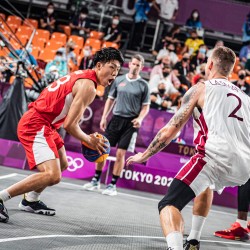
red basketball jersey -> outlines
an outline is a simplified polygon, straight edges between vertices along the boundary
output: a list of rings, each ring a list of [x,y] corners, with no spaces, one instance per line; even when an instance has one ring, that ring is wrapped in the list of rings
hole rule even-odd
[[[57,129],[61,126],[65,119],[68,113],[70,107],[73,100],[72,89],[75,83],[79,79],[89,79],[93,81],[96,89],[97,85],[97,81],[96,74],[94,70],[79,70],[74,72],[59,79],[53,83],[43,90],[39,97],[36,101],[29,104],[29,109],[34,108],[45,120],[49,121],[52,126]]]

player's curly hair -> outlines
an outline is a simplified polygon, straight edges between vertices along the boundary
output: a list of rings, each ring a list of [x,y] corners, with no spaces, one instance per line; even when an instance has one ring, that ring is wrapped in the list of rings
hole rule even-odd
[[[118,50],[114,48],[110,47],[106,48],[104,48],[96,52],[93,59],[93,66],[95,67],[98,62],[105,63],[112,61],[110,60],[115,60],[119,61],[119,62],[122,67],[123,61],[124,63],[124,58],[121,52]]]

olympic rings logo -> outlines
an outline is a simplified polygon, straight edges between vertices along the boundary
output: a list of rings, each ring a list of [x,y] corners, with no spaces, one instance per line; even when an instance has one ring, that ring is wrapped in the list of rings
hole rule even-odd
[[[90,120],[92,118],[93,114],[93,111],[92,110],[88,105],[79,123],[79,125],[82,125],[83,122],[86,121]],[[88,114],[87,116],[84,115],[87,110]]]
[[[70,156],[67,156],[68,168],[66,169],[70,172],[73,172],[77,170],[78,169],[82,168],[84,165],[84,161],[80,158],[74,158]]]

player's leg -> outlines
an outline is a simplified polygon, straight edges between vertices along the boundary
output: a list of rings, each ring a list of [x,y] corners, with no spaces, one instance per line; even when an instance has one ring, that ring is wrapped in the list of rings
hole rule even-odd
[[[213,191],[209,188],[206,189],[206,190],[199,195],[194,199],[193,209],[192,224],[190,233],[185,244],[185,248],[183,249],[193,249],[190,247],[194,247],[199,245],[201,233],[207,216],[212,204],[213,196]]]
[[[226,230],[216,231],[214,234],[215,236],[228,239],[235,240],[247,240],[249,239],[250,225],[248,225],[247,216],[248,218],[248,212],[250,201],[250,179],[243,185],[238,187],[238,213],[237,217],[236,222],[231,225],[231,228],[225,229]]]
[[[160,220],[163,233],[166,239],[169,249],[179,250],[183,250],[183,238],[184,222],[181,214],[181,210],[195,197],[195,194],[191,188],[185,183],[177,179],[174,179],[169,187],[167,195],[160,201],[158,207],[160,214]]]

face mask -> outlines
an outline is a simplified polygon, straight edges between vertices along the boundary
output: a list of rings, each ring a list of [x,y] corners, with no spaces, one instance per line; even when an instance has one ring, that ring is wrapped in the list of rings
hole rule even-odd
[[[176,50],[171,49],[167,49],[170,51],[168,52],[174,52]]]
[[[62,61],[62,56],[55,56],[54,60],[60,62]]]
[[[74,51],[74,48],[69,48],[70,53],[71,52]]]
[[[169,74],[169,72],[163,72],[163,74],[164,78],[168,76]]]
[[[88,16],[85,14],[80,14],[80,18],[83,19],[84,19]]]
[[[243,80],[245,77],[245,75],[244,74],[240,74],[239,77],[239,79]]]
[[[117,19],[113,19],[112,22],[112,24],[117,25],[119,24],[119,20]]]
[[[201,71],[200,73],[201,75],[205,75],[205,71]]]
[[[165,93],[165,89],[158,89],[158,91],[160,94],[164,94]]]
[[[48,14],[52,14],[54,11],[54,9],[52,8],[48,8],[47,10]]]
[[[90,56],[90,51],[88,50],[84,50],[84,56],[86,57]]]
[[[206,49],[204,48],[200,48],[199,51],[201,54],[206,54]]]
[[[186,58],[181,59],[184,61],[182,62],[188,62],[188,60],[190,59]]]
[[[197,38],[195,37],[191,37],[192,40],[195,40]]]
[[[198,16],[198,13],[196,12],[194,13],[193,14],[193,18],[195,18],[195,20]]]

